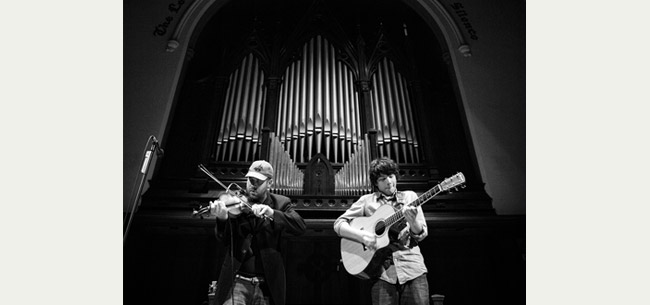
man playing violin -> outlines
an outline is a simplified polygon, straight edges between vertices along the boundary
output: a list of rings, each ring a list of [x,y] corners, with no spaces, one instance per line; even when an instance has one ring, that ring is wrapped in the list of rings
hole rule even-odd
[[[215,304],[265,304],[284,305],[286,299],[285,270],[281,253],[281,238],[284,232],[297,236],[305,233],[306,225],[303,219],[291,206],[290,199],[284,196],[271,193],[269,189],[273,182],[274,170],[267,161],[259,160],[252,163],[247,174],[246,194],[239,196],[224,194],[216,200],[210,202],[210,213],[216,216],[215,233],[218,241],[226,247],[226,254],[219,277],[215,294]]]

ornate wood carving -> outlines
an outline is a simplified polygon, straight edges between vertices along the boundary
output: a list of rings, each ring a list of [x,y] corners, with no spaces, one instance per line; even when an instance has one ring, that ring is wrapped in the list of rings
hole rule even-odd
[[[305,175],[304,194],[309,195],[335,195],[334,180],[334,172],[332,166],[325,156],[319,153],[312,158],[305,169]]]

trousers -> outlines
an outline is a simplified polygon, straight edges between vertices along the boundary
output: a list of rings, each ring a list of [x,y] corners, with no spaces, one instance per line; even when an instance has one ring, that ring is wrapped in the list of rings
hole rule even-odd
[[[238,278],[236,278],[234,282],[234,286],[232,291],[230,291],[226,300],[222,305],[270,305],[272,304],[268,290],[263,282],[253,283],[249,281]]]
[[[428,284],[426,274],[424,274],[412,280],[402,284],[392,284],[382,280],[378,280],[372,284],[371,290],[372,302],[373,305],[429,305]]]

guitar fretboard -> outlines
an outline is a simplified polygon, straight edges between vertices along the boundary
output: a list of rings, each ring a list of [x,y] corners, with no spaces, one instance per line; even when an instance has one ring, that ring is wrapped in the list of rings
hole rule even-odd
[[[439,183],[428,191],[419,196],[418,198],[409,204],[409,205],[417,207],[425,203],[432,198],[438,194],[442,191]],[[399,210],[394,214],[389,217],[385,220],[385,227],[388,227],[402,220],[404,217],[402,210]]]

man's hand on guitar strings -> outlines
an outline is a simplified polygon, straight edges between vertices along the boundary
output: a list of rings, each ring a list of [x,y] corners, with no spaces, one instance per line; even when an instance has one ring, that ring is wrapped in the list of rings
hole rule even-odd
[[[424,224],[417,220],[418,210],[418,208],[413,206],[408,205],[404,207],[402,211],[407,222],[412,229],[413,232],[422,232]]]
[[[361,233],[363,241],[363,243],[368,249],[373,250],[377,250],[376,238],[375,234],[373,234],[367,231],[362,230]]]

